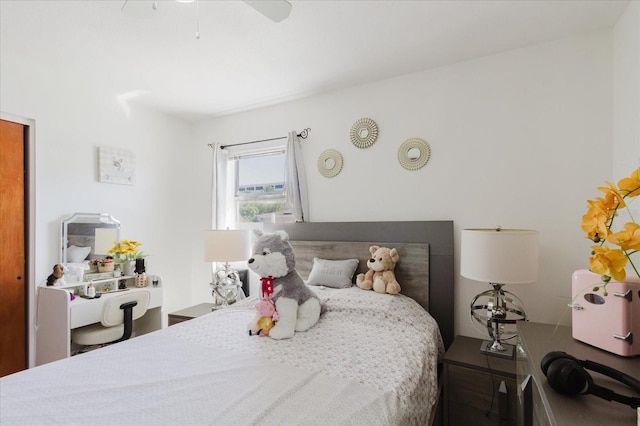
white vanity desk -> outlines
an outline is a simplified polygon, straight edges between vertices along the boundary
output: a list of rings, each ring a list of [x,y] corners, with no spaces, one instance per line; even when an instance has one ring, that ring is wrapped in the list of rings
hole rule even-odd
[[[149,291],[151,297],[148,309],[144,316],[134,322],[133,331],[133,336],[145,334],[162,328],[162,303],[163,299],[161,281],[157,287],[149,286],[141,288],[131,287],[132,279],[127,279],[127,290],[104,292],[100,298],[88,299],[78,296],[72,301],[67,290],[73,290],[74,285],[39,287],[37,297],[36,340],[36,365],[40,365],[57,360],[69,357],[71,353],[71,330],[83,326],[100,322],[105,301],[110,297],[126,292]]]

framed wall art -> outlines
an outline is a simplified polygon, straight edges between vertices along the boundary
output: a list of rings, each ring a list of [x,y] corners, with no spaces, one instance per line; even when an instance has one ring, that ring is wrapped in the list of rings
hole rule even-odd
[[[136,168],[134,155],[131,151],[124,149],[109,147],[98,147],[99,182],[118,184],[134,185]]]

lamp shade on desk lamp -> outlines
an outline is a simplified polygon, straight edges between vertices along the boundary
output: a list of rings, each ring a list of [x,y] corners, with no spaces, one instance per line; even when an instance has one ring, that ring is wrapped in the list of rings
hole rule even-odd
[[[208,262],[228,262],[248,260],[251,256],[250,230],[206,230],[205,237],[204,260]]]

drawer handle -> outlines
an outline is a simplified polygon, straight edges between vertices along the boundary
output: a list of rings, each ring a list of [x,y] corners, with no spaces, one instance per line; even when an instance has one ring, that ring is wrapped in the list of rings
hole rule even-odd
[[[614,292],[613,295],[617,297],[621,297],[626,299],[627,301],[631,302],[632,300],[632,293],[631,289],[628,289],[625,293],[619,292]]]
[[[572,303],[568,304],[569,307],[575,310],[580,310],[584,309],[580,304],[576,303]]]
[[[615,334],[613,335],[615,339],[623,340],[630,344],[633,344],[633,336],[632,332],[628,332],[627,334],[623,336],[624,335]]]

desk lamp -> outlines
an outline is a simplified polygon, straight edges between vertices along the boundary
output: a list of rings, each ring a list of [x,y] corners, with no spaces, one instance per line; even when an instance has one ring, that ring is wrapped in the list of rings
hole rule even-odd
[[[250,231],[246,230],[207,230],[205,236],[204,260],[208,262],[225,262],[222,265],[218,263],[214,272],[212,268],[212,295],[215,300],[218,296],[222,302],[222,307],[228,306],[228,302],[236,297],[239,289],[242,285],[237,271],[230,267],[229,262],[238,261],[247,261],[251,256]]]
[[[517,321],[526,320],[526,314],[519,299],[511,293],[502,289],[505,284],[520,284],[536,282],[538,273],[538,232],[533,230],[511,229],[502,229],[498,227],[494,229],[463,229],[461,235],[461,257],[460,272],[462,276],[477,281],[489,282],[493,289],[481,293],[475,296],[470,305],[470,314],[473,325],[483,333],[487,333],[492,340],[483,342],[480,349],[488,354],[512,359],[514,355],[514,346],[503,344],[503,341],[516,337],[517,333],[515,325]],[[482,324],[483,330],[477,326]]]

